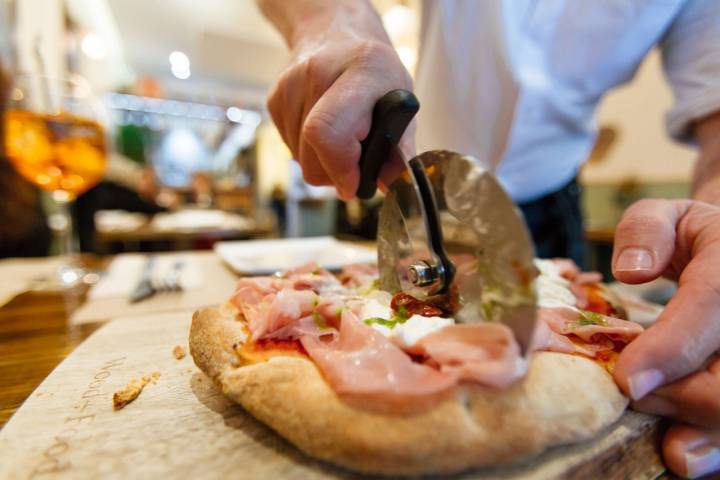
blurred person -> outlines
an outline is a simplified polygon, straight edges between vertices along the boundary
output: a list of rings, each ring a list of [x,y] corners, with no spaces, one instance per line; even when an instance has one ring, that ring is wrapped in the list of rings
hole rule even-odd
[[[42,205],[40,191],[17,173],[5,155],[4,148],[4,116],[0,120],[0,258],[15,257],[46,256],[49,251],[52,237]],[[0,113],[4,113],[12,81],[11,76],[4,71],[0,64]]]
[[[95,214],[101,210],[122,210],[139,213],[152,214],[166,210],[158,201],[161,190],[155,171],[147,155],[154,133],[150,128],[129,123],[120,126],[116,129],[114,139],[114,151],[109,151],[107,166],[103,181],[79,197],[74,207],[75,217],[79,239],[80,250],[84,252],[97,252],[95,241]]]
[[[424,0],[421,47],[415,92],[421,100],[417,138],[419,151],[440,147],[476,156],[494,166],[499,179],[523,211],[540,257],[567,256],[582,264],[583,235],[576,175],[591,149],[595,134],[594,111],[606,92],[629,81],[648,52],[657,45],[662,50],[664,71],[677,100],[666,121],[671,136],[700,147],[693,182],[693,200],[642,200],[629,208],[617,228],[613,260],[613,273],[621,282],[642,283],[663,275],[679,280],[679,289],[655,325],[623,351],[615,371],[615,379],[637,409],[678,419],[665,436],[663,450],[668,467],[682,475],[694,477],[720,470],[720,361],[713,355],[720,347],[720,278],[715,274],[720,258],[720,4],[715,0],[677,0],[637,2],[622,0],[589,0],[578,2]],[[292,53],[292,62],[280,77],[268,100],[268,108],[285,142],[301,166],[305,180],[312,185],[333,185],[342,199],[352,199],[358,187],[360,143],[369,131],[373,105],[382,95],[396,88],[413,89],[413,82],[392,45],[377,13],[367,0],[258,0],[261,9],[284,37]],[[381,170],[380,185],[388,185],[404,166],[395,158]],[[413,125],[400,143],[406,154],[414,154]]]
[[[272,186],[270,197],[270,209],[274,212],[277,222],[277,229],[284,236],[286,231],[287,219],[287,208],[286,204],[287,196],[285,190],[281,184],[277,183]]]
[[[190,187],[192,194],[192,199],[196,205],[202,208],[208,208],[212,205],[213,197],[213,180],[209,172],[196,171],[198,172],[193,172],[191,176]]]

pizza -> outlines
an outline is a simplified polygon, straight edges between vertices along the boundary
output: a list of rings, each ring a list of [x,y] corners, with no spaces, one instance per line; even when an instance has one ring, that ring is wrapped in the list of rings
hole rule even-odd
[[[353,265],[337,276],[312,264],[274,276],[241,278],[227,305],[195,312],[190,332],[190,351],[197,366],[219,386],[224,393],[307,455],[360,472],[387,475],[449,474],[475,467],[517,463],[553,446],[586,440],[618,419],[628,404],[610,375],[619,352],[643,331],[641,326],[628,320],[622,307],[600,280],[599,274],[583,273],[569,260],[535,260],[540,273],[534,283],[538,296],[538,321],[528,360],[522,357],[512,333],[506,326],[487,322],[459,324],[442,308],[401,293],[393,295],[378,289],[377,268],[372,265]]]

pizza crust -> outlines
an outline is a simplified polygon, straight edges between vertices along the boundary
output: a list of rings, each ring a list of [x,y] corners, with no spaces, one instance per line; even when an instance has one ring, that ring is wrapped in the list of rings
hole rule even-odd
[[[627,405],[627,399],[621,394],[610,375],[592,360],[577,356],[546,352],[533,355],[528,375],[508,389],[500,390],[471,385],[459,387],[454,394],[430,407],[413,412],[382,411],[353,404],[339,397],[324,379],[312,361],[299,356],[274,356],[265,362],[240,366],[232,347],[246,338],[234,314],[216,309],[205,309],[195,312],[190,332],[190,351],[198,367],[215,381],[225,394],[308,455],[361,472],[388,475],[410,475],[459,472],[474,467],[512,463],[537,454],[552,446],[576,442],[590,438],[619,418]]]

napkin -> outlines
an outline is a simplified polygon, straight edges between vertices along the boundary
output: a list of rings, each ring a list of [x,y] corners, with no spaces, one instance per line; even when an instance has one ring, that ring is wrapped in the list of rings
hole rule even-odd
[[[141,278],[145,270],[149,256],[147,255],[130,254],[116,257],[109,265],[104,276],[89,292],[88,298],[92,300],[106,298],[129,297]],[[178,262],[182,262],[182,268],[179,282],[183,290],[193,290],[201,287],[203,283],[203,273],[196,257],[188,254],[167,254],[156,256],[152,274],[154,278],[161,278],[168,274]]]
[[[192,210],[188,209],[170,213],[159,213],[154,216],[152,222],[152,226],[158,230],[166,231],[173,230],[179,230],[186,231],[208,229],[247,229],[252,228],[253,222],[246,217],[217,210]]]
[[[121,232],[134,230],[145,224],[148,220],[147,215],[140,213],[136,213],[119,210],[99,210],[94,216],[96,227],[100,232]]]
[[[47,257],[43,258],[17,258],[0,260],[0,292],[0,307],[8,303],[16,296],[36,287],[37,283],[43,279],[54,276],[57,269],[62,261],[59,257]]]

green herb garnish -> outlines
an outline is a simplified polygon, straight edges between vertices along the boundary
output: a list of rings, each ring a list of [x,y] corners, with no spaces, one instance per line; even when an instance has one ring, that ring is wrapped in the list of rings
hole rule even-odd
[[[577,326],[581,326],[594,325],[607,326],[607,322],[603,315],[595,312],[588,311],[582,310],[580,313],[580,317],[577,322]]]
[[[383,318],[379,317],[370,317],[372,318],[365,319],[364,322],[367,325],[378,324],[390,328],[394,328],[398,322],[394,320],[387,320]]]
[[[313,321],[320,330],[325,330],[330,328],[325,322],[324,318],[316,311],[315,310],[312,314]]]
[[[402,324],[406,322],[409,318],[408,312],[402,305],[393,316],[390,320],[385,319],[380,317],[372,317],[364,320],[364,323],[368,325],[377,324],[384,326],[388,328],[393,329],[398,324]]]

